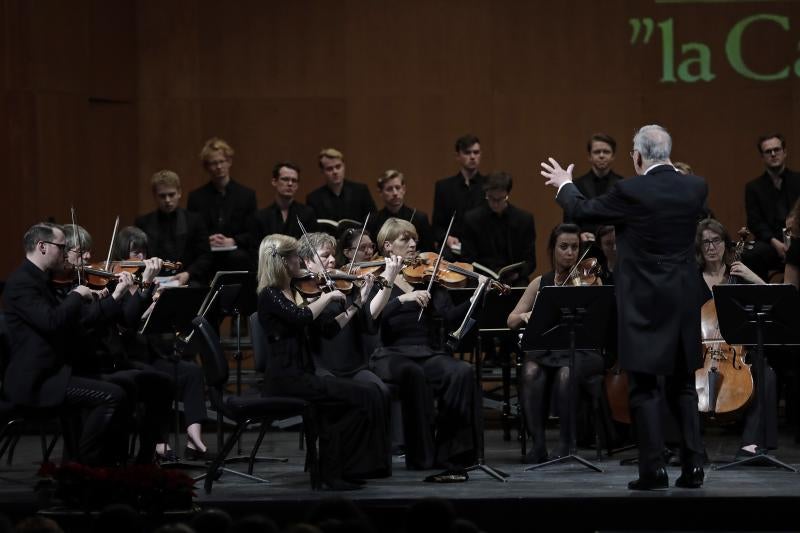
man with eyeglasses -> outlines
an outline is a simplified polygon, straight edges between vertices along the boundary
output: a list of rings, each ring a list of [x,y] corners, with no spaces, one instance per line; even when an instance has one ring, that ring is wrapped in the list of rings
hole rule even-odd
[[[281,234],[298,238],[303,235],[298,222],[298,217],[308,232],[316,232],[317,222],[317,216],[312,208],[295,200],[299,185],[300,167],[289,161],[281,161],[273,165],[271,183],[275,191],[274,202],[269,206],[259,210],[250,218],[248,225],[248,237],[253,259],[258,260],[258,247],[265,236],[273,234]]]
[[[758,139],[758,149],[765,166],[765,172],[745,185],[745,202],[748,229],[755,235],[756,241],[753,247],[742,254],[742,261],[764,280],[769,280],[769,271],[782,270],[787,248],[783,236],[784,221],[800,194],[800,176],[786,167],[787,150],[784,136],[778,133],[764,135]]]
[[[377,187],[384,204],[383,208],[370,218],[368,228],[372,235],[376,235],[385,222],[390,218],[394,217],[408,221],[414,225],[419,237],[417,245],[419,251],[431,251],[433,247],[433,239],[432,230],[427,215],[423,212],[405,205],[404,200],[406,193],[405,176],[399,170],[387,170],[377,179]]]
[[[3,392],[6,398],[18,406],[37,408],[51,408],[63,405],[84,411],[83,424],[75,459],[79,462],[90,465],[104,464],[108,461],[106,435],[114,413],[125,399],[124,391],[116,385],[98,380],[75,376],[66,359],[69,346],[81,317],[82,301],[94,299],[94,292],[85,286],[75,286],[60,303],[52,284],[52,273],[61,269],[66,258],[66,238],[61,226],[40,222],[27,231],[23,239],[26,258],[22,265],[9,277],[4,291],[3,298],[11,348],[10,357],[3,381]]]
[[[201,216],[209,233],[208,240],[214,259],[214,270],[246,270],[250,265],[250,261],[247,237],[247,222],[257,209],[256,192],[232,179],[230,173],[234,151],[225,140],[215,137],[206,141],[200,153],[200,158],[209,180],[206,184],[190,192],[188,197],[187,210]]]
[[[506,266],[520,262],[524,264],[520,267],[507,272],[500,281],[517,286],[527,286],[528,275],[536,269],[535,241],[536,237],[534,218],[532,214],[511,204],[509,198],[513,183],[512,176],[504,171],[490,174],[483,187],[485,200],[483,204],[467,212],[464,217],[462,237],[462,257],[465,262],[478,262],[495,272]]]

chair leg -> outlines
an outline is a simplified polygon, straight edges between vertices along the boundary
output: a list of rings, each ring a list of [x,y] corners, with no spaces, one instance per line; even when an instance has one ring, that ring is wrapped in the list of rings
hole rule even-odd
[[[301,428],[301,438],[305,436],[306,442],[306,459],[305,470],[309,471],[311,488],[314,490],[321,488],[321,484],[319,468],[319,460],[317,452],[317,429],[316,420],[313,407],[309,406],[303,414],[303,424]]]
[[[247,425],[247,421],[238,423],[233,433],[228,438],[216,457],[210,464],[206,473],[194,479],[196,480],[205,479],[204,488],[206,493],[211,493],[213,482],[225,459],[244,431]]]
[[[251,453],[249,457],[248,468],[247,473],[251,475],[253,472],[256,455],[262,443],[268,428],[268,423],[266,420],[262,420],[261,424],[261,428],[255,444],[252,449]]]

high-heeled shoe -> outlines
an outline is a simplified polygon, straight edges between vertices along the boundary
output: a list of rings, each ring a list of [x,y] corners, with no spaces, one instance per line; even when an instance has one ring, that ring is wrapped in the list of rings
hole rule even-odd
[[[216,458],[216,454],[207,450],[203,451],[185,446],[183,454],[183,459],[191,461],[212,461]]]

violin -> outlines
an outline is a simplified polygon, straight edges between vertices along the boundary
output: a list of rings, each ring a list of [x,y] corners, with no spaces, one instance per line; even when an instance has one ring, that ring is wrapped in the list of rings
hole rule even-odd
[[[296,278],[292,282],[292,286],[301,294],[305,297],[314,297],[319,296],[322,292],[338,290],[348,295],[358,283],[359,287],[365,281],[365,276],[353,275],[334,269],[327,269],[325,275],[308,271],[304,271]],[[381,288],[385,287],[387,282],[385,278],[379,277],[375,277],[375,285]],[[331,281],[332,285],[328,284],[327,280]]]
[[[560,286],[570,285],[574,286],[591,285],[598,285],[602,284],[599,276],[601,272],[602,268],[596,257],[588,257],[576,263],[563,280],[555,280],[556,284]]]
[[[447,288],[457,288],[465,286],[468,278],[479,280],[480,275],[474,272],[471,264],[460,262],[451,262],[441,259],[435,277],[433,272],[434,266],[439,258],[439,255],[433,252],[424,252],[419,254],[413,264],[403,268],[402,273],[406,281],[411,284],[428,283],[431,279]],[[510,286],[495,280],[489,280],[490,286],[503,294],[510,292]]]
[[[729,413],[744,407],[750,400],[755,389],[750,365],[744,363],[744,347],[739,345],[732,346],[726,343],[720,333],[715,304],[712,297],[701,307],[701,338],[704,366],[695,372],[699,411],[712,415]],[[749,235],[748,228],[741,228],[738,233],[740,238],[736,245],[733,262],[739,261]],[[737,283],[737,277],[730,274],[727,284]]]
[[[377,274],[381,272],[385,266],[385,259],[379,256],[374,259],[369,261],[367,261],[354,263],[355,273],[360,276],[364,276],[368,274]],[[419,260],[417,259],[409,260],[407,259],[402,262],[406,266],[419,266]]]

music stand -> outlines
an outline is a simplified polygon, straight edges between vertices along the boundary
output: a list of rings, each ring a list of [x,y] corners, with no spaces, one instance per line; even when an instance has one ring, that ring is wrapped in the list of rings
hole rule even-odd
[[[712,288],[721,334],[727,343],[756,347],[754,361],[757,371],[756,385],[759,404],[759,416],[764,448],[756,451],[756,455],[713,468],[717,470],[757,462],[765,462],[796,473],[796,469],[771,456],[766,448],[766,426],[764,412],[766,408],[765,372],[766,364],[763,346],[772,345],[783,346],[800,344],[800,300],[797,289],[791,285],[735,285],[721,284]]]
[[[467,473],[479,470],[489,475],[498,481],[506,482],[509,474],[485,464],[485,460],[483,428],[475,428],[475,435],[478,442],[478,456],[475,464],[464,469]],[[477,352],[473,352],[475,363],[475,370],[478,392],[481,396],[481,404],[479,409],[483,409],[483,389],[481,375],[481,351],[476,345],[473,349],[477,349]],[[470,317],[465,327],[466,331],[463,337],[459,339],[453,338],[451,333],[447,342],[448,347],[454,351],[458,347],[458,343],[469,336],[469,331],[475,323],[475,319]],[[475,304],[481,306],[481,315],[486,304],[486,293],[484,293],[482,299],[483,301]],[[469,292],[474,292],[474,289],[470,289]]]
[[[536,299],[529,322],[523,335],[521,346],[524,351],[535,350],[569,350],[569,405],[567,411],[569,415],[569,454],[525,469],[528,471],[572,460],[598,472],[603,472],[600,468],[577,455],[576,436],[576,420],[578,384],[575,374],[575,353],[577,349],[599,349],[603,346],[607,330],[608,320],[614,299],[614,286],[574,286],[562,287],[548,286],[541,289]]]
[[[174,448],[176,453],[179,448],[180,416],[178,405],[179,401],[178,380],[178,364],[187,345],[186,341],[180,338],[180,333],[193,330],[192,319],[197,315],[203,304],[203,300],[207,293],[206,287],[170,287],[162,290],[152,310],[139,332],[141,334],[163,334],[168,333],[174,335],[172,360],[174,364],[175,408],[175,421]]]

